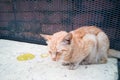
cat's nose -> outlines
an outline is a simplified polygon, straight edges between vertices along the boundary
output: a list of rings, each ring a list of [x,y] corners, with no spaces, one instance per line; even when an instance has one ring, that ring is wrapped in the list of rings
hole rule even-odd
[[[56,61],[56,58],[52,58],[53,61]]]

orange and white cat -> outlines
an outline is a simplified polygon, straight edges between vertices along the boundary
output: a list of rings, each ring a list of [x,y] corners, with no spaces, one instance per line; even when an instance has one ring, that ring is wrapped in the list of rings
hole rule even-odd
[[[100,29],[94,26],[84,26],[70,32],[63,31],[57,32],[52,35],[39,34],[43,37],[43,38],[47,40],[48,48],[49,48],[49,52],[51,56],[52,60],[57,61],[62,61],[63,66],[64,65],[68,65],[69,67],[69,69],[76,69],[79,65],[80,64],[97,64],[106,63],[108,58],[108,56],[113,57],[120,58],[120,52],[112,49],[109,49],[109,40],[107,35]]]

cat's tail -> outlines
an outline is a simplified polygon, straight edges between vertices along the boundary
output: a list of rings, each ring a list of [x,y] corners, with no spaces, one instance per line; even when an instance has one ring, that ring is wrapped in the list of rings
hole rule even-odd
[[[108,53],[108,57],[112,57],[120,59],[120,51],[115,50],[113,49],[109,49]]]

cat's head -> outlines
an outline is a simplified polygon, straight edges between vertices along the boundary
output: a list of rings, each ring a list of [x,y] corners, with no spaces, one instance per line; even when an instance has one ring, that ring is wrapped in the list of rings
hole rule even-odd
[[[59,31],[61,32],[57,32],[52,35],[39,34],[46,40],[47,46],[48,44],[49,54],[50,54],[53,61],[57,61],[65,59],[64,58],[64,57],[69,55],[71,51],[71,45],[70,47],[71,43],[72,35],[71,33],[68,33],[64,31]]]

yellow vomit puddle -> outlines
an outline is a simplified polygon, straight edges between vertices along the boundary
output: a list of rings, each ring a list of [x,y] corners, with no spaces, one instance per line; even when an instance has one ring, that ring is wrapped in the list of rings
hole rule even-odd
[[[17,60],[20,61],[24,61],[31,60],[35,58],[35,55],[34,55],[30,53],[24,53],[22,54],[18,56],[17,55]],[[40,58],[47,58],[49,55],[50,54],[40,54]]]
[[[31,60],[36,57],[32,54],[30,53],[25,53],[20,55],[17,57],[18,62],[19,61],[24,61]]]
[[[41,58],[45,58],[49,56],[49,54],[41,54],[40,56]]]

